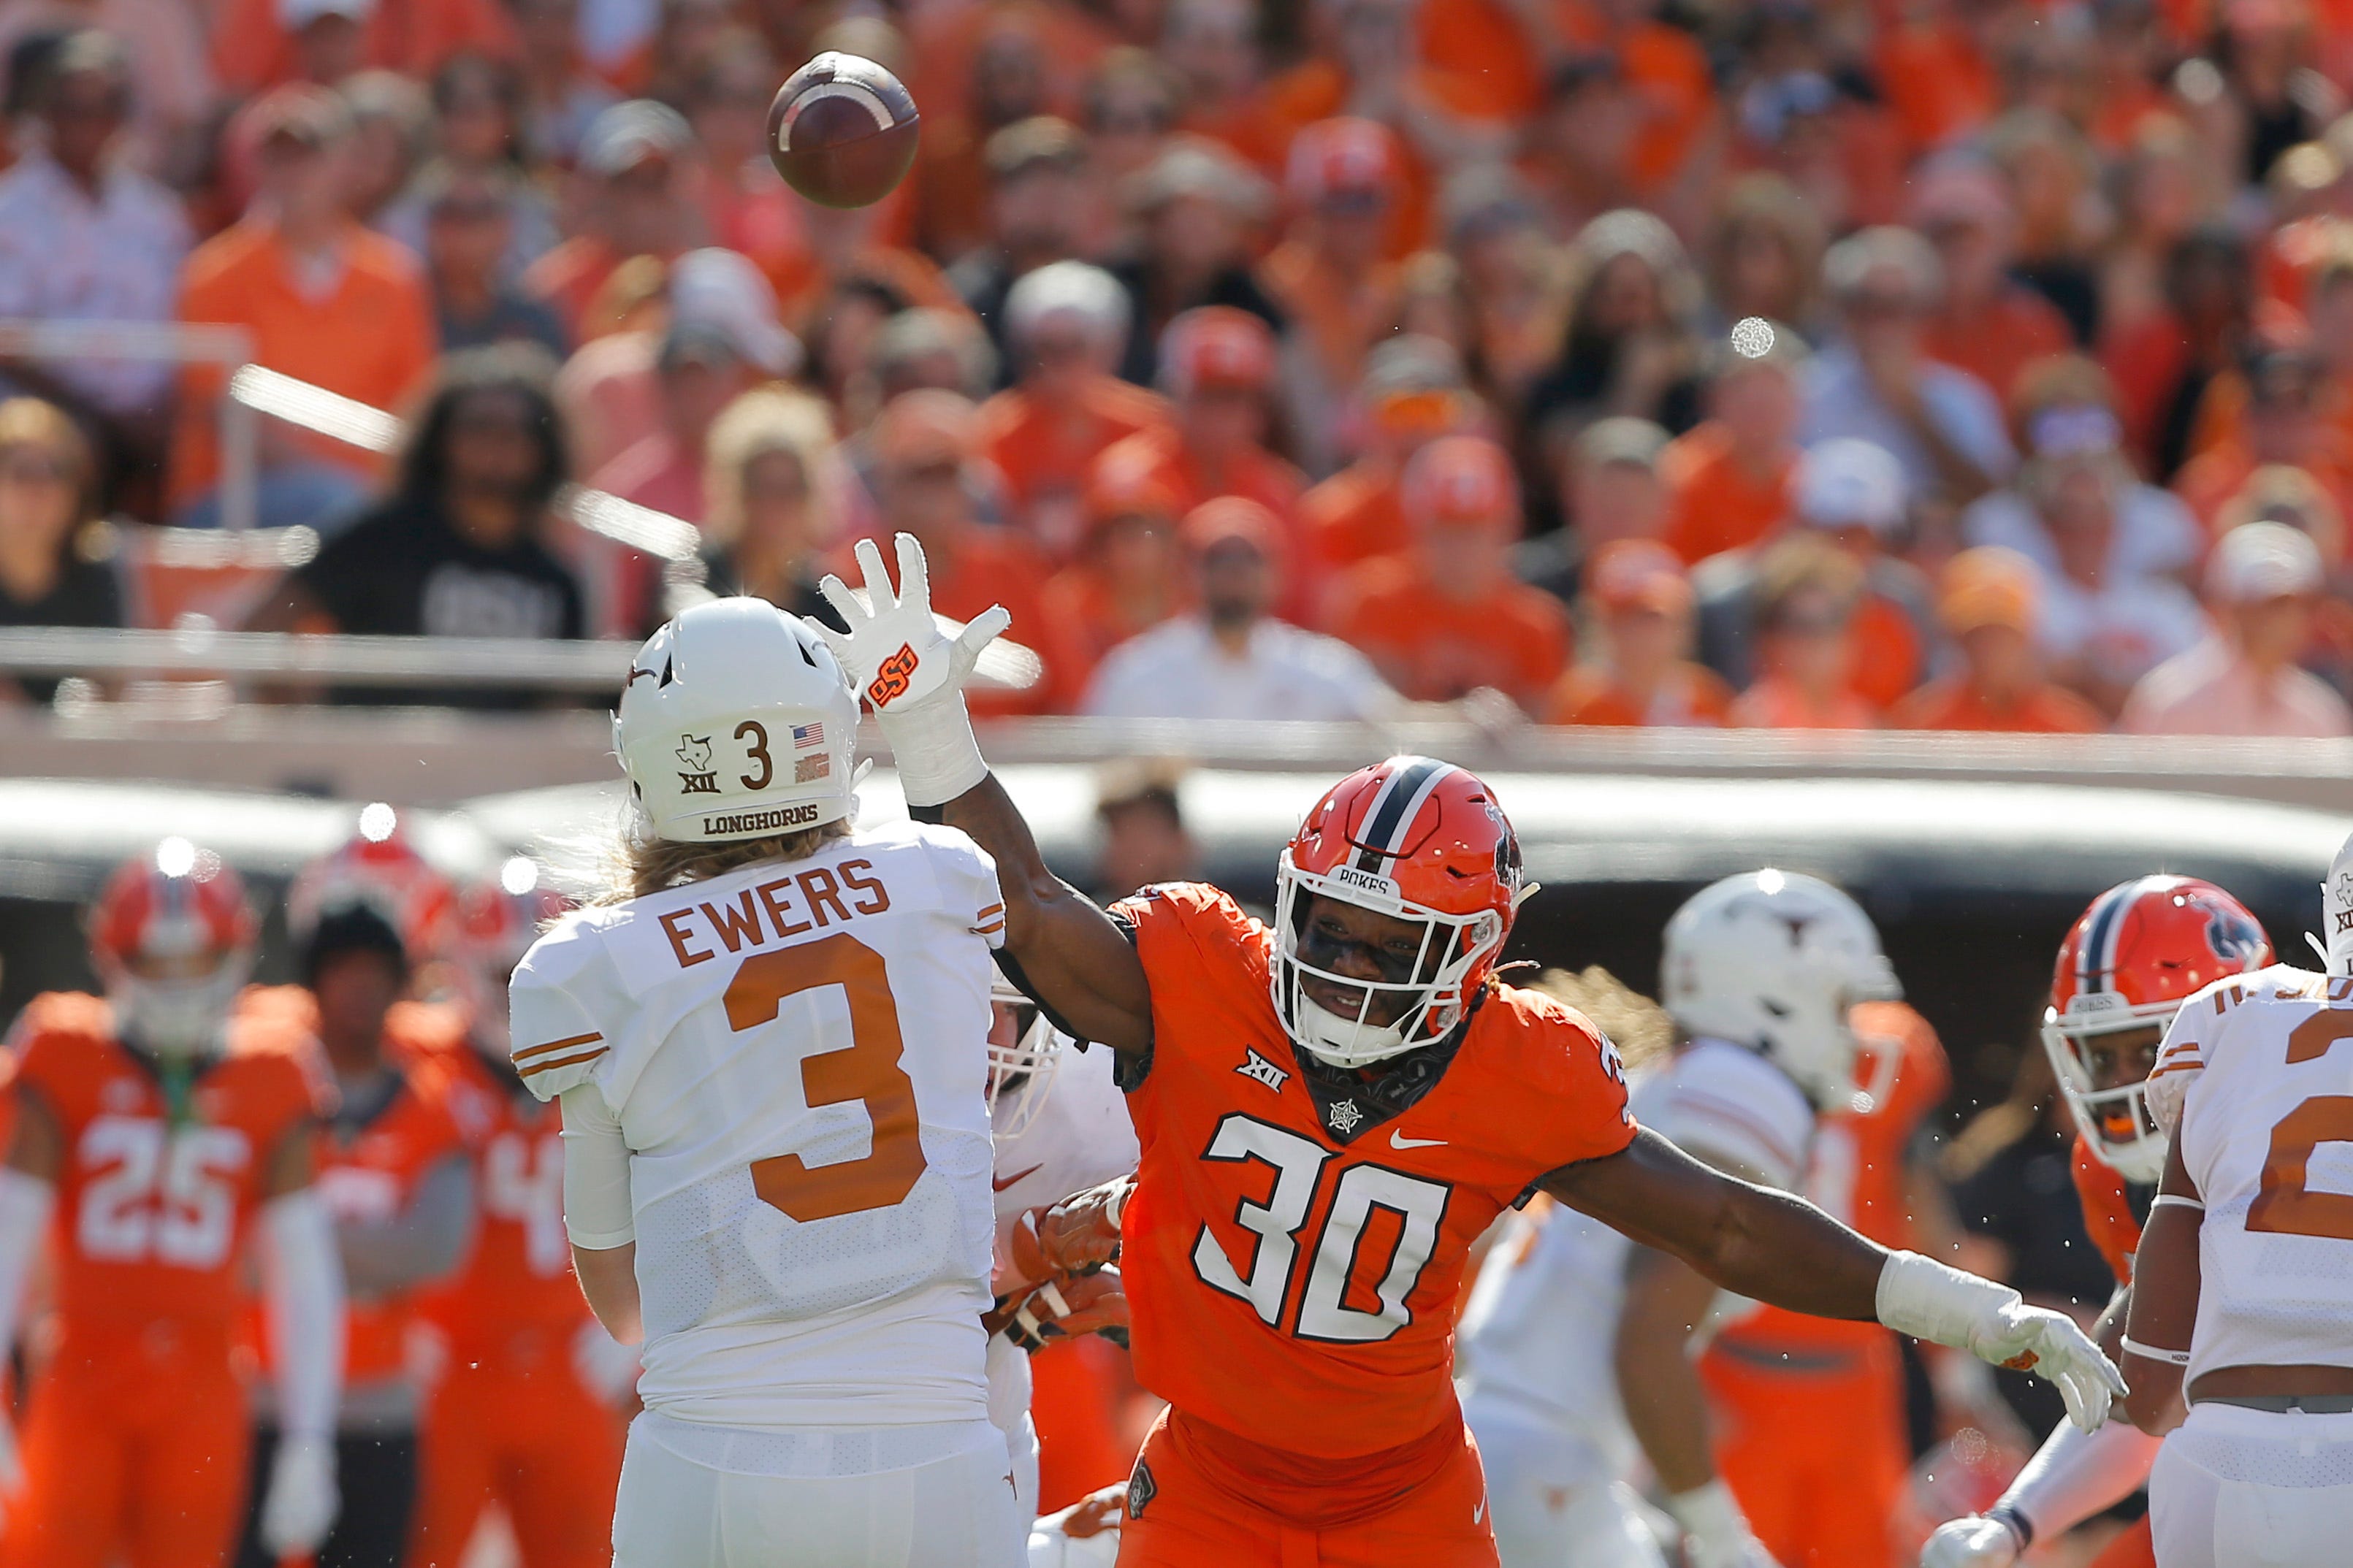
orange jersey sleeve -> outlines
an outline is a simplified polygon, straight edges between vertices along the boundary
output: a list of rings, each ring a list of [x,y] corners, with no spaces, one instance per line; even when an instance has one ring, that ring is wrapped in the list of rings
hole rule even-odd
[[[2142,1221],[2137,1216],[2126,1183],[2115,1169],[2099,1159],[2079,1137],[2075,1142],[2071,1161],[2073,1180],[2082,1205],[2084,1227],[2121,1286],[2131,1283],[2133,1259],[2140,1243]]]
[[[1321,1459],[1369,1458],[1407,1449],[1459,1419],[1451,1380],[1451,1333],[1470,1244],[1549,1170],[1623,1149],[1635,1133],[1614,1051],[1588,1022],[1546,996],[1493,987],[1429,1089],[1392,1115],[1358,1101],[1345,1079],[1326,1079],[1313,1095],[1269,994],[1271,933],[1215,889],[1182,884],[1154,889],[1119,905],[1152,984],[1155,1041],[1140,1083],[1126,1071],[1142,1154],[1136,1192],[1124,1215],[1124,1271],[1132,1305],[1135,1371],[1145,1385],[1189,1415],[1271,1451]]]
[[[94,997],[55,995],[37,999],[18,1024],[16,1083],[56,1118],[66,1152],[58,1184],[58,1305],[70,1320],[197,1320],[226,1332],[241,1300],[237,1259],[250,1216],[262,1201],[270,1155],[320,1110],[320,1087],[299,1058],[275,1038],[236,1030],[226,1055],[191,1065],[185,1083],[166,1087],[170,1069],[138,1056],[113,1037],[110,1011]]]

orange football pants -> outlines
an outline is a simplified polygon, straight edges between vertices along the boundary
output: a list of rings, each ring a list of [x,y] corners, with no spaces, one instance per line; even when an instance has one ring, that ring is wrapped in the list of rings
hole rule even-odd
[[[1891,1341],[1883,1351],[1830,1352],[1850,1364],[1833,1368],[1805,1366],[1788,1369],[1735,1355],[1720,1344],[1702,1360],[1702,1373],[1715,1417],[1716,1463],[1757,1537],[1782,1568],[1892,1568],[1903,1559],[1899,1527],[1906,1493],[1908,1451],[1903,1421],[1900,1362]]]
[[[217,1568],[234,1548],[245,1510],[250,1437],[245,1393],[231,1366],[228,1326],[162,1319],[117,1324],[64,1323],[58,1349],[33,1379],[20,1445],[26,1486],[0,1536],[0,1568]]]
[[[2145,1514],[2117,1534],[2090,1564],[2090,1568],[2158,1568],[2153,1543],[2152,1526]]]
[[[513,1528],[524,1568],[609,1568],[612,1557],[611,1522],[622,1458],[622,1426],[617,1412],[582,1382],[572,1367],[567,1339],[552,1336],[520,1336],[494,1356],[457,1354],[427,1402],[421,1436],[419,1492],[410,1568],[455,1568],[488,1505],[501,1504]]]
[[[1415,1461],[1396,1484],[1382,1479],[1378,1455],[1369,1475],[1349,1475],[1346,1461],[1282,1459],[1251,1467],[1247,1445],[1173,1411],[1165,1412],[1146,1440],[1131,1479],[1117,1561],[1120,1568],[1496,1568],[1497,1559],[1476,1445],[1460,1422],[1410,1446]],[[1303,1470],[1326,1471],[1312,1480]]]

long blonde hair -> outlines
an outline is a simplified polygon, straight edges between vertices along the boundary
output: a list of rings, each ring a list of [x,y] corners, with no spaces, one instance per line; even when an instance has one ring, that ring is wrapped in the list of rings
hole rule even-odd
[[[849,835],[851,823],[847,818],[784,834],[715,843],[672,841],[658,837],[643,811],[633,808],[610,850],[601,885],[592,901],[601,907],[623,903],[670,889],[710,879],[750,865],[805,858],[826,844]]]
[[[795,389],[771,385],[754,388],[734,398],[713,422],[706,442],[704,541],[716,548],[733,545],[744,524],[744,479],[750,465],[760,458],[779,453],[791,455],[799,466],[807,489],[811,546],[821,548],[831,541],[836,521],[828,493],[828,458],[835,442],[830,416],[822,401]]]

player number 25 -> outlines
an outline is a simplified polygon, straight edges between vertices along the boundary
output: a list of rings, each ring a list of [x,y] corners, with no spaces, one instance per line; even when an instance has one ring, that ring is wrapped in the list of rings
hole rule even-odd
[[[248,1138],[235,1128],[185,1125],[168,1132],[161,1120],[102,1115],[88,1124],[76,1154],[84,1168],[106,1167],[86,1182],[76,1217],[77,1243],[86,1258],[120,1262],[147,1259],[193,1268],[214,1268],[227,1258],[235,1238],[236,1200],[234,1184],[251,1158]]]
[[[882,956],[847,933],[838,933],[746,959],[731,981],[723,1000],[730,1026],[740,1033],[775,1024],[786,998],[836,984],[846,992],[851,1023],[847,1046],[826,1046],[803,1058],[800,1072],[810,1109],[860,1101],[872,1122],[871,1151],[862,1158],[811,1168],[797,1152],[758,1161],[749,1166],[759,1198],[802,1224],[903,1202],[925,1170],[913,1083],[901,1065],[904,1043]]]
[[[1388,1339],[1412,1320],[1408,1300],[1434,1248],[1451,1190],[1447,1186],[1374,1165],[1354,1164],[1343,1168],[1335,1183],[1291,1329],[1296,1337],[1330,1342],[1371,1342]],[[1258,1239],[1244,1273],[1206,1225],[1193,1247],[1193,1264],[1205,1284],[1249,1302],[1261,1321],[1281,1328],[1300,1252],[1300,1235],[1313,1208],[1329,1151],[1304,1137],[1236,1112],[1223,1119],[1203,1157],[1210,1162],[1261,1163],[1276,1173],[1265,1202],[1241,1201],[1234,1218]],[[1385,1211],[1396,1224],[1396,1239],[1383,1268],[1377,1247],[1368,1259],[1380,1274],[1371,1288],[1374,1310],[1349,1305],[1360,1253],[1376,1211]]]

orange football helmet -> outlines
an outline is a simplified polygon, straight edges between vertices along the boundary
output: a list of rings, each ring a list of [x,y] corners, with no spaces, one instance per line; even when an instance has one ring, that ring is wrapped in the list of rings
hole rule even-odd
[[[219,1049],[236,997],[249,974],[258,941],[258,923],[241,879],[217,855],[172,837],[147,854],[125,863],[112,874],[88,914],[90,956],[115,1011],[117,1027],[124,1042],[160,1055],[195,1055]]]
[[[2070,931],[2059,952],[2042,1036],[2061,1086],[2087,1148],[2134,1184],[2155,1184],[2163,1173],[2168,1141],[2147,1111],[2145,1081],[2102,1089],[2088,1043],[2105,1035],[2168,1025],[2184,1000],[2217,979],[2265,967],[2275,961],[2271,942],[2257,919],[2233,897],[2210,882],[2160,873],[2120,883],[2097,896]]]
[[[510,1043],[506,989],[512,973],[541,932],[572,906],[572,900],[550,884],[543,868],[527,856],[514,856],[503,864],[497,878],[468,887],[458,900],[455,917],[460,962],[457,966],[464,996],[471,1016],[471,1037],[482,1047],[503,1057]]]
[[[1353,1068],[1440,1040],[1462,1020],[1471,999],[1490,975],[1520,904],[1535,887],[1525,879],[1516,835],[1486,784],[1466,770],[1431,758],[1400,755],[1340,780],[1312,809],[1279,859],[1271,986],[1277,1014],[1296,1045],[1328,1064]],[[1336,973],[1330,963],[1348,944],[1313,928],[1308,913],[1318,897],[1421,925],[1419,949],[1411,956],[1374,948],[1378,981]],[[1322,1006],[1302,989],[1303,976],[1359,997],[1353,1017]],[[1400,1004],[1392,1022],[1372,1023],[1377,998]]]
[[[458,893],[452,882],[417,853],[393,807],[379,801],[362,808],[354,835],[343,845],[304,866],[288,886],[286,921],[298,942],[304,940],[324,909],[355,901],[370,903],[398,933],[413,963],[447,955],[458,931]]]

